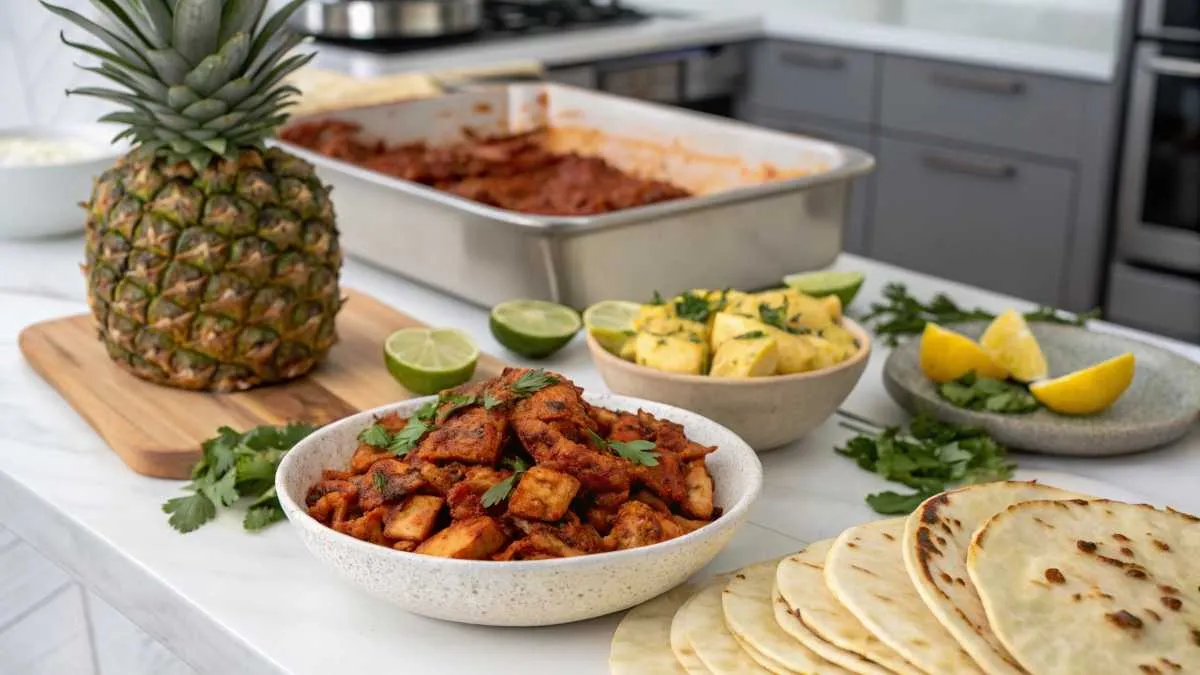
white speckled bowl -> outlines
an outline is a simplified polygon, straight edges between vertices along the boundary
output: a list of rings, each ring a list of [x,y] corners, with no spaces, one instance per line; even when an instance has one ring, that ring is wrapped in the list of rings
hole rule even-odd
[[[595,365],[609,389],[617,393],[667,403],[705,416],[729,428],[759,452],[775,449],[802,438],[830,417],[847,398],[859,381],[867,365],[871,349],[871,336],[854,321],[844,317],[841,325],[858,340],[860,350],[848,359],[831,367],[805,373],[749,378],[729,378],[669,373],[628,361],[610,353],[590,334],[585,337]]]
[[[308,548],[318,559],[372,594],[388,600],[413,613],[451,621],[492,626],[545,626],[578,621],[621,611],[659,595],[685,581],[714,558],[744,522],[762,487],[762,467],[754,451],[731,431],[696,414],[662,404],[622,396],[585,394],[587,402],[612,409],[643,410],[683,425],[687,436],[698,443],[719,448],[706,458],[714,480],[715,502],[725,510],[720,518],[705,527],[669,541],[635,549],[563,559],[506,562],[455,560],[398,551],[343,535],[308,516],[303,507],[306,492],[325,468],[346,468],[357,445],[356,436],[378,416],[394,411],[406,417],[431,397],[396,403],[359,413],[323,427],[295,446],[284,458],[277,473],[275,486],[285,513]]]

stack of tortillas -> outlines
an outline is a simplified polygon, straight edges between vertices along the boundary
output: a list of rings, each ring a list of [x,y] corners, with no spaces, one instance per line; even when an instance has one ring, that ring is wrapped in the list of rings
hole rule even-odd
[[[908,517],[887,519],[857,526],[781,559],[753,565],[696,586],[684,585],[628,612],[614,635],[609,665],[613,675],[841,674],[1140,675],[1200,673],[1200,519],[1175,511],[1084,496],[1033,482],[1006,481],[965,487],[930,497]]]

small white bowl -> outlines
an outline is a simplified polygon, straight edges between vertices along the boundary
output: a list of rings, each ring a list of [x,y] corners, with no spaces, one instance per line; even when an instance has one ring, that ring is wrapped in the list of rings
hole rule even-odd
[[[37,163],[9,165],[0,162],[0,238],[24,239],[53,236],[84,231],[87,213],[79,206],[90,198],[94,179],[115,163],[116,159],[130,149],[125,143],[112,144],[111,139],[122,129],[118,126],[98,124],[85,124],[58,127],[30,126],[0,129],[0,141],[15,138],[34,140],[68,139],[93,146],[95,151],[84,157],[41,164]]]
[[[759,452],[776,449],[802,438],[830,417],[846,399],[858,383],[868,363],[871,347],[871,336],[853,320],[843,317],[840,323],[858,340],[859,351],[844,361],[824,369],[801,373],[749,378],[730,378],[670,373],[630,362],[610,353],[590,334],[585,337],[595,365],[609,389],[617,393],[662,402],[693,411],[729,428]]]
[[[744,522],[762,487],[762,466],[752,449],[728,429],[695,414],[661,404],[616,395],[584,394],[587,402],[612,409],[635,411],[640,408],[658,417],[682,424],[689,439],[718,449],[706,458],[714,483],[714,498],[724,513],[714,522],[675,539],[641,548],[561,559],[504,562],[449,559],[394,550],[344,535],[308,516],[303,506],[307,491],[326,468],[345,469],[357,445],[356,436],[378,416],[393,412],[406,416],[433,397],[426,397],[384,406],[350,416],[317,430],[287,453],[277,470],[275,486],[286,516],[297,529],[307,549],[321,561],[372,594],[416,614],[450,621],[491,626],[544,626],[584,620],[627,609],[681,584],[712,560]]]

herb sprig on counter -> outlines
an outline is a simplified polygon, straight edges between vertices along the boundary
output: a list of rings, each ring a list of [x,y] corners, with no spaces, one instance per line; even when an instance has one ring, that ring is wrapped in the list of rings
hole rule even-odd
[[[888,427],[877,433],[844,425],[862,432],[836,451],[855,460],[860,468],[876,473],[888,480],[900,483],[916,491],[908,494],[888,491],[868,495],[866,502],[877,512],[883,514],[908,514],[923,501],[957,483],[981,483],[1011,478],[1016,465],[1007,460],[1007,450],[981,429],[960,426],[941,422],[921,413],[911,421],[907,434],[902,434],[900,427]]]
[[[871,304],[869,312],[862,317],[863,321],[870,324],[873,332],[891,346],[895,346],[900,336],[921,334],[928,322],[945,325],[975,321],[987,321],[994,319],[995,315],[979,308],[967,309],[960,306],[943,293],[936,294],[929,302],[923,302],[908,293],[907,287],[902,283],[889,283],[884,287],[883,294],[884,301]],[[1034,311],[1024,314],[1026,321],[1085,326],[1087,322],[1100,316],[1098,308],[1081,314],[1071,314],[1043,305]]]
[[[169,499],[161,509],[170,516],[167,523],[183,534],[193,531],[216,517],[218,507],[230,507],[241,498],[251,498],[243,523],[246,530],[257,531],[285,518],[274,488],[274,475],[285,453],[315,429],[311,424],[294,423],[280,427],[260,425],[242,434],[229,427],[220,427],[217,436],[202,442],[203,457],[192,469],[192,480],[185,488],[191,495]]]
[[[960,408],[997,413],[1018,414],[1032,412],[1042,407],[1025,386],[1012,382],[988,378],[977,377],[974,372],[970,372],[956,380],[940,384],[937,389],[940,397]]]

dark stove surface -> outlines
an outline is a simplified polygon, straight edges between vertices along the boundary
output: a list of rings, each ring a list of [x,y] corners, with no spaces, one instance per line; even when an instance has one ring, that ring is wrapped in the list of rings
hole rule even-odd
[[[472,33],[447,37],[362,40],[342,39],[314,36],[317,41],[378,53],[395,53],[449,46],[501,42],[528,36],[559,34],[583,30],[636,24],[649,19],[650,15],[614,0],[608,2],[598,0],[484,0],[484,19],[482,28]]]

